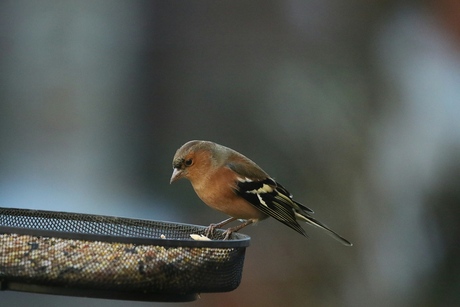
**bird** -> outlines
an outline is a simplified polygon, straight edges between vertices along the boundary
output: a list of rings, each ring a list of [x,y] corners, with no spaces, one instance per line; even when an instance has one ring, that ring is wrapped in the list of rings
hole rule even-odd
[[[206,230],[206,236],[211,235],[216,228],[220,228],[238,219],[244,223],[227,229],[224,233],[224,240],[231,238],[231,234],[249,225],[265,219],[271,217],[286,225],[307,238],[307,234],[298,221],[305,222],[310,225],[321,229],[338,241],[347,246],[352,246],[351,242],[344,238],[316,219],[312,217],[313,210],[294,200],[292,194],[270,176],[254,162],[242,154],[228,147],[210,141],[198,140],[193,140],[187,142],[176,151],[172,162],[173,172],[170,180],[170,184],[182,178],[188,179],[199,198],[208,206],[231,217],[221,222],[210,225]]]

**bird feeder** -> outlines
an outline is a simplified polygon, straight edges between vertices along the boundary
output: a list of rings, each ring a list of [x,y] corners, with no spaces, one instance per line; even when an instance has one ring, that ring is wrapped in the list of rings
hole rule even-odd
[[[0,208],[0,290],[6,290],[97,298],[144,301],[183,302],[196,300],[199,293],[232,291],[237,288],[241,280],[246,247],[249,246],[250,237],[235,232],[229,240],[223,240],[224,230],[217,229],[209,240],[193,240],[190,235],[199,237],[205,233],[206,227],[194,225],[95,215],[50,211]]]

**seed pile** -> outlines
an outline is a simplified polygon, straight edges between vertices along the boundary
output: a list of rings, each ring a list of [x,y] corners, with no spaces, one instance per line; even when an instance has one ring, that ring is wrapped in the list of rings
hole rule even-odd
[[[217,291],[222,291],[222,285],[236,287],[234,280],[239,284],[244,256],[239,249],[231,248],[187,247],[170,247],[78,240],[15,234],[0,234],[0,279],[10,280],[48,285],[130,291],[155,292],[187,292],[199,290],[210,292]],[[233,270],[232,275],[227,273]],[[204,290],[203,285],[207,285]],[[237,267],[241,268],[235,271]]]

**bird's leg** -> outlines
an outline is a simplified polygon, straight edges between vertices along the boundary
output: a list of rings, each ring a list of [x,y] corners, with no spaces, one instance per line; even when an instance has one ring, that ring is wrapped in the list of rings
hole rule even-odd
[[[211,224],[205,231],[205,236],[207,237],[211,236],[216,228],[220,228],[223,226],[236,220],[236,218],[232,217],[231,217],[219,223],[215,224]]]
[[[252,219],[248,219],[243,223],[237,226],[230,228],[227,229],[224,233],[225,235],[224,240],[228,240],[233,232],[236,232],[245,227],[255,222],[256,221]]]

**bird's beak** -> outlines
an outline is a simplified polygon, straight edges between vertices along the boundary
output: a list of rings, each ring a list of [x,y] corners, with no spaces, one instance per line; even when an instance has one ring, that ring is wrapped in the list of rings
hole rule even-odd
[[[183,170],[176,168],[174,168],[170,181],[170,184],[174,182],[183,177]]]

